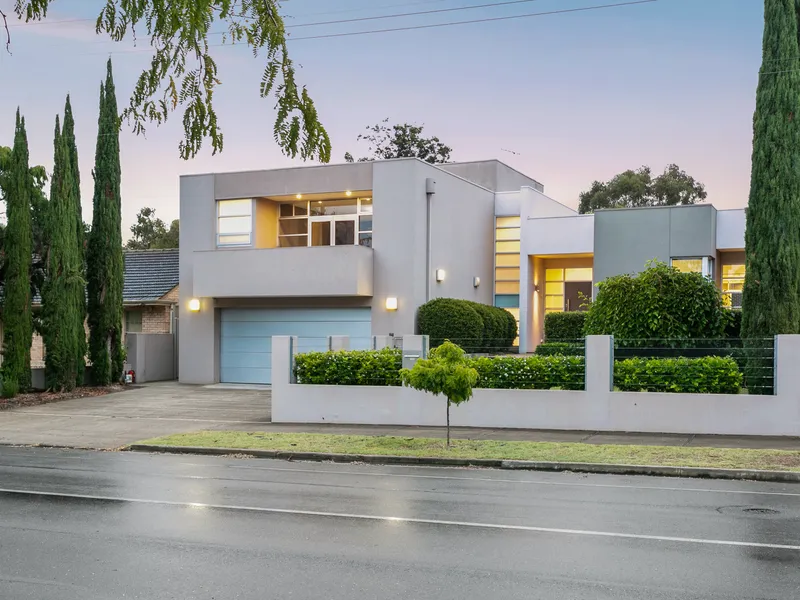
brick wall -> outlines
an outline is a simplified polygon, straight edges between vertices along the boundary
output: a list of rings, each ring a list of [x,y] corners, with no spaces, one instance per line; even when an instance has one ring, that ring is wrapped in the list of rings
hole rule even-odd
[[[179,297],[179,286],[176,286],[171,290],[159,300],[172,302],[177,304]]]
[[[38,333],[34,333],[31,346],[31,368],[44,368],[45,365],[44,360],[44,344],[43,339]]]
[[[142,333],[157,333],[159,334],[170,333],[170,307],[166,306],[148,306],[143,308],[142,319]]]

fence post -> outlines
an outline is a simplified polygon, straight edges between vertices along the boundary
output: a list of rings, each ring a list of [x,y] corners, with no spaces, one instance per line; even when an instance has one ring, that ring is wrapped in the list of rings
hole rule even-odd
[[[286,385],[296,383],[294,372],[294,357],[297,352],[297,342],[298,338],[295,336],[273,336],[271,342],[271,373],[273,389]]]
[[[774,358],[775,372],[773,384],[775,396],[785,396],[792,394],[797,394],[797,390],[800,389],[800,370],[798,366],[800,362],[800,335],[776,335],[775,340],[775,354]]]
[[[613,363],[614,359],[613,342],[613,336],[603,335],[587,336],[585,340],[585,391],[606,393],[613,390]]]
[[[342,351],[350,349],[350,340],[349,336],[328,336],[328,347],[329,351]]]
[[[417,360],[427,358],[429,346],[429,336],[415,335],[403,335],[402,340],[402,368],[411,369]]]

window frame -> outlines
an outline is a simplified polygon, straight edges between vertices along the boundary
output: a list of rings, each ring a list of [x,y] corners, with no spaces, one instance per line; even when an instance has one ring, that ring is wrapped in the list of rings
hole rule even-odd
[[[670,267],[676,268],[674,264],[677,261],[701,260],[701,269],[700,273],[705,277],[712,279],[714,278],[714,258],[707,256],[679,256],[670,258]]]
[[[224,199],[216,200],[216,245],[218,248],[239,247],[253,247],[254,231],[255,199],[239,198],[232,199]],[[250,222],[249,231],[220,233],[220,220],[227,218],[249,218]],[[249,200],[250,206],[250,210],[249,215],[220,215],[220,209],[224,202],[240,202]],[[243,236],[248,235],[248,242],[222,242],[221,238],[237,236]]]
[[[373,228],[367,229],[361,229],[361,217],[369,217],[374,226],[373,197],[358,197],[354,199],[356,206],[356,211],[350,214],[330,215],[311,215],[311,200],[304,201],[306,214],[300,215],[296,214],[295,208],[302,202],[284,202],[279,205],[293,205],[293,216],[280,216],[280,207],[278,212],[280,221],[293,220],[306,220],[308,225],[306,234],[291,234],[281,235],[279,226],[277,244],[278,248],[291,248],[312,247],[312,223],[317,222],[329,222],[331,229],[331,245],[313,247],[334,247],[338,245],[334,243],[335,235],[335,227],[334,222],[346,220],[355,222],[355,232],[353,245],[358,246],[372,247],[371,243]],[[281,246],[281,239],[290,237],[297,238],[306,238],[306,244],[298,246]],[[370,244],[360,244],[362,234],[369,234]],[[334,200],[342,200],[350,198],[335,198]],[[352,244],[339,244],[339,246],[347,246]]]
[[[126,335],[129,333],[134,333],[134,334],[143,332],[143,310],[125,310],[125,331]],[[132,330],[131,327],[130,316],[134,313],[138,315],[138,324],[134,324],[138,326],[138,330]]]

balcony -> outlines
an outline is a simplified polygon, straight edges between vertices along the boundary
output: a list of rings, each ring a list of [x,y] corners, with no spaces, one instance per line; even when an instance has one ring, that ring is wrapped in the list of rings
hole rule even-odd
[[[260,249],[256,248],[236,248],[194,252],[193,269],[193,295],[200,297],[229,298],[274,297],[371,297],[373,293],[373,252],[371,248],[354,245],[350,246],[334,246]]]

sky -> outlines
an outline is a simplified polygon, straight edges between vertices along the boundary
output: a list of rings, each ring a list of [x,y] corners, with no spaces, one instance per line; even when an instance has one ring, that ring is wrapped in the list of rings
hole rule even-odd
[[[672,162],[706,185],[708,200],[720,209],[745,207],[749,190],[752,123],[763,26],[763,0],[661,0],[637,5],[425,29],[289,42],[290,55],[298,66],[298,81],[307,86],[333,143],[332,162],[342,162],[345,152],[365,153],[355,138],[368,126],[388,117],[390,123],[422,123],[426,134],[435,135],[452,148],[455,162],[496,158],[544,183],[545,193],[574,209],[581,191],[624,170],[648,165],[658,174]],[[29,24],[11,21],[11,53],[0,52],[0,145],[12,145],[15,109],[19,106],[26,118],[32,163],[52,168],[54,119],[69,92],[75,113],[84,218],[90,220],[99,95],[107,58],[112,57],[119,105],[124,107],[137,78],[151,56],[144,42],[112,42],[94,33],[93,21],[105,0],[55,1],[45,22]],[[127,233],[140,207],[151,206],[165,222],[179,217],[179,176],[185,174],[301,166],[303,161],[283,156],[273,140],[274,101],[258,97],[263,62],[245,48],[215,47],[221,83],[214,100],[224,137],[224,150],[213,157],[208,143],[197,157],[186,162],[177,155],[182,132],[180,113],[139,137],[124,125],[121,135],[123,229]],[[285,0],[281,6],[292,38],[518,15],[609,4],[625,0],[529,0],[508,5],[370,21],[295,27],[302,24],[495,3],[501,0]],[[11,15],[14,0],[0,0],[0,9]]]

